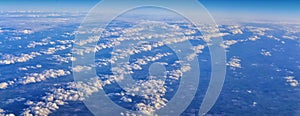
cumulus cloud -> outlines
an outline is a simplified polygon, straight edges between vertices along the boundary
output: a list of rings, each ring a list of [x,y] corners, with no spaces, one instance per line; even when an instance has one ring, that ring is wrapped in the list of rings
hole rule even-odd
[[[123,54],[120,54],[120,57],[125,57],[123,56],[127,54],[131,55],[134,54],[139,53],[142,51],[150,51],[155,48],[165,45],[175,44],[178,43],[190,40],[197,38],[201,38],[206,41],[210,41],[211,38],[219,37],[229,35],[229,33],[217,33],[218,29],[214,27],[208,28],[206,27],[208,26],[202,26],[208,29],[208,32],[212,34],[202,37],[204,36],[197,36],[191,35],[196,33],[197,32],[193,29],[189,30],[190,29],[183,29],[181,28],[177,25],[171,25],[166,23],[160,22],[146,21],[134,27],[127,29],[121,30],[122,32],[115,31],[111,32],[105,31],[106,35],[103,37],[100,37],[107,42],[98,44],[95,48],[87,47],[88,46],[83,46],[80,48],[74,49],[74,53],[79,55],[83,55],[87,53],[97,52],[103,49],[117,47],[127,42],[121,42],[124,41],[132,41],[130,45],[126,45],[131,47],[136,46],[130,49],[122,48]],[[85,45],[89,43],[96,42],[97,38],[100,38],[98,37],[92,36],[87,39],[76,42],[74,43],[80,45]],[[155,42],[151,44],[142,44],[138,42],[133,42],[136,41],[141,41],[143,40],[147,40],[154,41],[159,40],[159,42]],[[160,33],[156,33],[158,32],[153,29],[157,27],[167,30]],[[105,37],[109,37],[109,35],[114,35],[120,37],[107,39]],[[144,33],[141,31],[146,31],[149,33]],[[161,39],[156,39],[159,38]]]
[[[97,42],[99,41],[100,36],[90,36],[92,37],[88,37],[88,39],[79,41],[80,42],[75,42],[75,44],[77,44],[81,46],[85,45],[85,44]]]
[[[43,101],[27,101],[26,104],[29,108],[24,109],[23,115],[48,115],[54,111],[56,111],[61,106],[66,104],[71,101],[81,101],[85,99],[94,93],[98,92],[104,86],[111,83],[116,77],[106,75],[108,80],[104,81],[99,80],[99,78],[92,78],[87,82],[70,82],[66,88],[60,88],[60,87],[53,89],[51,93],[47,93],[47,95],[43,97]],[[149,101],[149,103],[137,103],[135,106],[137,109],[145,114],[150,114],[154,111],[163,107],[167,105],[167,100],[163,97],[166,92],[166,86],[164,86],[165,81],[160,79],[154,80],[155,79],[147,81],[141,81],[137,84],[136,84],[129,88],[127,88],[125,93],[117,93],[114,95],[120,95],[123,102],[133,102],[133,99],[126,97],[126,95],[133,95],[138,90],[143,98]],[[188,65],[183,65],[181,69],[168,72],[171,76],[167,78],[174,78],[178,79],[185,72],[189,71],[192,68]],[[153,59],[145,56],[143,60],[148,59]],[[158,54],[155,56],[164,56]],[[137,63],[142,61],[137,61]]]
[[[4,59],[2,60],[0,60],[0,64],[13,64],[17,62],[26,62],[38,56],[43,55],[37,52],[32,52],[28,54],[21,54],[21,56],[8,55],[4,55]]]
[[[158,53],[153,56],[145,56],[142,58],[138,58],[135,62],[131,63],[127,62],[118,63],[117,66],[113,67],[112,66],[112,71],[117,75],[119,75],[118,78],[114,78],[117,79],[114,81],[118,81],[123,78],[121,75],[126,74],[131,74],[133,73],[132,70],[142,70],[142,66],[148,64],[150,62],[154,62],[159,60],[163,58],[164,57],[166,57],[172,55],[172,53]],[[113,64],[115,63],[115,61],[111,62],[113,61],[107,60]],[[118,79],[119,78],[121,79]]]
[[[206,47],[203,45],[200,45],[193,47],[193,49],[195,52],[195,53],[199,54],[197,53],[202,53],[203,51],[202,50]]]
[[[14,114],[10,113],[6,113],[6,111],[5,110],[0,108],[0,116],[16,116]]]
[[[271,52],[267,51],[264,49],[262,49],[261,52],[262,55],[267,56],[272,56]]]
[[[40,52],[48,55],[56,53],[54,52],[65,50],[72,47],[72,45],[70,44],[68,45],[58,45],[55,47],[49,48],[45,51],[42,51]]]
[[[57,88],[53,89],[51,93],[47,93],[47,95],[43,97],[42,96],[43,101],[27,101],[25,104],[30,107],[24,109],[22,115],[29,116],[37,115],[38,116],[43,116],[51,114],[54,111],[58,110],[60,106],[67,104],[68,102],[75,101],[81,101],[92,94],[99,91],[99,89],[102,89],[102,85],[100,80],[97,79],[99,78],[91,78],[89,82],[69,82],[67,88]]]
[[[28,29],[21,31],[25,34],[31,34],[35,32],[31,30],[26,30]]]
[[[228,28],[232,34],[236,35],[237,34],[243,34],[243,31],[242,31],[240,26],[236,25],[232,25],[234,26],[228,26]]]
[[[33,66],[19,67],[18,70],[22,71],[26,71],[30,69],[35,69],[42,68],[42,65],[38,64],[34,66]]]
[[[210,34],[203,37],[204,41],[209,42],[211,41],[211,38],[216,38],[226,36],[231,34],[227,33],[215,33],[217,32]]]
[[[142,97],[145,99],[150,101],[151,102],[147,104],[145,103],[137,103],[135,106],[137,109],[145,114],[151,114],[158,109],[162,108],[162,107],[166,106],[168,100],[162,97],[164,96],[166,92],[166,88],[164,85],[164,81],[162,80],[151,80],[149,81],[142,82],[136,86],[132,86],[134,87],[127,89],[129,88],[125,89],[128,90],[126,94],[133,94],[130,92],[134,91],[134,92],[138,91],[140,92]]]
[[[229,48],[230,46],[235,44],[238,43],[238,40],[227,40],[223,41],[223,43],[221,45],[221,47],[225,48]]]
[[[294,76],[288,76],[286,77],[285,78],[287,83],[289,83],[289,85],[293,87],[297,87],[299,84],[298,80],[296,80]]]
[[[46,41],[38,42],[32,41],[34,42],[30,42],[27,46],[27,48],[35,48],[37,46],[44,46],[49,44],[50,43]]]
[[[254,41],[255,41],[259,39],[261,39],[257,36],[252,36],[254,37],[250,37],[249,40]]]
[[[0,84],[0,89],[6,89],[7,88],[9,84],[7,82],[3,82],[1,83]]]
[[[128,102],[128,99],[130,102],[130,99],[123,95],[137,95],[137,94],[142,97],[147,101],[150,101],[146,103],[142,102],[136,104],[135,107],[141,112],[146,115],[150,115],[151,114],[155,111],[164,107],[165,107],[168,101],[167,99],[163,97],[166,93],[167,91],[167,87],[163,84],[165,84],[165,82],[164,78],[154,78],[151,80],[145,81],[141,81],[137,84],[125,89],[127,91],[124,93],[118,94],[123,96],[121,100],[125,101],[123,102]],[[169,78],[178,80],[185,72],[190,71],[191,67],[189,65],[185,65],[181,67],[181,69],[170,71],[165,72],[170,74],[169,75],[169,76],[165,78]],[[125,112],[123,112],[123,114],[128,114]]]
[[[252,105],[254,108],[257,104],[258,103],[254,101],[253,103],[252,101]]]
[[[3,55],[2,61],[0,58],[0,64],[4,64],[8,65],[9,64],[13,64],[17,63],[26,62],[30,60],[36,58],[34,57],[40,56],[44,54],[50,55],[55,53],[55,52],[64,50],[68,49],[72,47],[72,44],[70,44],[74,41],[68,40],[56,40],[61,43],[66,43],[66,45],[58,45],[54,47],[48,48],[47,50],[35,52],[28,53],[26,54],[24,53],[19,56],[11,55],[12,54],[7,54]],[[52,41],[48,42],[47,43],[47,39],[43,39],[43,41],[41,42],[32,42],[28,45],[26,46],[29,48],[33,48],[38,45],[45,45],[50,44],[54,44],[56,43]],[[24,67],[23,70],[26,70]],[[72,58],[71,60],[73,60]]]
[[[189,35],[196,34],[195,30],[189,30],[183,31],[179,26],[159,23],[157,24],[153,24],[161,27],[174,29],[170,33],[156,34],[149,34],[141,35],[140,32],[148,29],[148,27],[139,26],[129,29],[122,30],[122,33],[126,33],[121,37],[112,39],[106,43],[97,45],[96,48],[84,47],[75,50],[76,54],[84,55],[85,53],[89,53],[99,51],[103,49],[114,47],[125,44],[121,41],[135,40],[133,41],[159,38],[163,38],[162,41],[149,43],[145,43],[133,42],[134,45],[129,45],[133,48],[124,48],[116,49],[112,54],[112,59],[101,59],[103,65],[108,63],[115,64],[118,60],[134,54],[140,53],[144,51],[150,51],[161,46],[183,42],[192,39],[196,39],[193,37],[182,37],[183,34]],[[23,115],[47,115],[56,110],[61,106],[71,101],[83,101],[85,98],[102,89],[102,87],[116,80],[122,81],[124,77],[112,75],[105,75],[103,76],[108,79],[105,81],[101,81],[97,78],[93,78],[88,82],[70,82],[66,88],[55,88],[40,101],[27,101],[28,108],[24,109]],[[128,91],[124,93],[119,93],[121,96],[121,100],[125,102],[133,102],[133,99],[126,97],[126,94],[132,95],[131,93],[135,91],[142,91],[142,97],[146,99],[150,103],[137,103],[135,107],[146,114],[150,114],[152,112],[165,106],[168,101],[163,97],[166,92],[166,88],[164,85],[165,81],[157,79],[159,80],[140,81],[135,87],[135,85],[127,89]],[[142,70],[141,66],[159,60],[164,57],[171,55],[171,53],[159,53],[152,56],[147,56],[138,59],[132,63],[126,62],[122,64],[117,63],[119,67],[114,68],[119,74],[130,74],[132,69],[138,70]],[[70,74],[70,72],[61,71],[55,70],[57,71],[52,70],[51,73],[44,72],[40,74],[36,73],[30,74],[18,83],[24,84],[38,82],[41,80],[49,78],[56,78],[56,77]],[[169,76],[164,78],[169,78],[178,80],[184,73],[191,70],[190,66],[182,61],[178,61],[175,63],[184,63],[180,69],[168,71]],[[75,44],[84,45],[97,41],[98,36],[92,36],[86,40],[75,42]],[[69,47],[65,45],[63,46],[56,46],[42,52],[40,53],[49,54],[53,54],[58,49],[64,49]],[[85,70],[90,70],[91,66],[77,66],[72,70],[75,72],[79,72]],[[205,38],[207,39],[228,35],[230,33],[216,33]],[[200,45],[192,48],[196,53],[202,53],[204,46]],[[105,32],[104,36],[120,35],[120,32],[114,31],[116,32]],[[211,28],[209,32],[215,32],[216,28]],[[62,56],[52,56],[62,60]],[[151,21],[146,23],[152,23]],[[163,64],[167,65],[169,64],[165,63]]]
[[[243,34],[243,31],[240,29],[234,29],[236,30],[231,30],[232,34]]]
[[[0,113],[4,113],[5,111],[2,109],[0,109]]]
[[[71,54],[66,54],[66,56],[56,55],[52,55],[52,57],[51,58],[47,58],[47,59],[56,61],[62,63],[68,63],[72,61],[75,61],[76,59],[74,56],[73,58]]]
[[[58,70],[51,69],[47,70],[46,70],[39,74],[40,73],[33,73],[27,76],[23,77],[23,79],[19,80],[18,83],[25,84],[40,82],[45,80],[49,78],[56,78],[58,77],[70,75],[71,73],[70,71],[60,70],[62,69]]]
[[[185,58],[189,61],[191,61],[195,59],[198,55],[195,53],[191,53],[193,54],[190,54]]]
[[[265,35],[266,31],[269,31],[273,29],[260,27],[246,26],[247,29],[251,32],[256,35],[263,36]]]
[[[15,79],[11,81],[3,82],[0,83],[0,89],[5,89],[9,87],[9,86],[20,85],[25,85],[27,84],[40,82],[50,78],[54,78],[70,75],[71,73],[72,72],[63,70],[59,69],[57,70],[51,69],[47,70],[46,70],[41,73],[32,73],[19,79]]]
[[[226,64],[231,67],[230,68],[234,70],[234,69],[238,68],[242,68],[240,61],[241,62],[240,58],[239,60],[238,57],[234,57],[233,58],[232,57],[228,63]]]
[[[78,66],[80,65],[76,66],[73,68],[74,73],[75,72],[81,72],[85,70],[91,70],[93,68],[90,66]]]
[[[282,37],[282,38],[294,40],[298,39],[299,37],[292,35],[285,35],[283,36]]]

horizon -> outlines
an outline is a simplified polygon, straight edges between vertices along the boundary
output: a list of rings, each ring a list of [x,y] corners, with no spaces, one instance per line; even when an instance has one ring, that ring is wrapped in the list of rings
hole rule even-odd
[[[265,0],[259,0],[261,1],[256,0],[252,1],[248,0],[231,0],[227,1],[221,0],[198,0],[209,12],[213,16],[217,22],[224,22],[218,20],[223,19],[221,20],[227,19],[248,21],[259,20],[265,20],[286,21],[295,22],[299,23],[298,18],[300,18],[300,1],[294,0],[279,0],[275,1]],[[10,0],[8,1],[4,0],[0,0],[0,12],[36,11],[43,12],[80,12],[87,13],[97,4],[102,0],[71,0],[73,1],[65,0],[46,0],[42,1],[34,0]],[[122,5],[117,4],[111,7],[123,7],[121,6],[127,3],[122,3]],[[179,3],[178,6],[182,7]]]

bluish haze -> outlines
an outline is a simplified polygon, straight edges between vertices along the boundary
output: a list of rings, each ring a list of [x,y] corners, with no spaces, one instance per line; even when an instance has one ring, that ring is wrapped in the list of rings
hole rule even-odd
[[[198,0],[203,4],[209,9],[219,11],[226,11],[247,12],[274,12],[272,13],[280,12],[284,12],[289,13],[298,12],[299,14],[300,8],[300,1],[298,0]],[[85,9],[86,10],[92,7],[100,1],[101,0],[41,0],[0,0],[0,4],[1,10],[64,10],[68,9],[81,10]],[[118,4],[115,5],[118,6]]]
[[[213,16],[222,17],[242,17],[246,18],[255,17],[261,18],[278,19],[296,19],[300,17],[300,0],[200,0],[201,3],[211,12]],[[97,4],[100,0],[0,0],[0,11],[7,11],[26,10],[49,11],[55,11],[62,12],[60,11],[76,12],[80,11],[81,12],[88,12],[93,6]],[[116,3],[115,7],[122,5]],[[182,7],[179,3],[178,6]]]

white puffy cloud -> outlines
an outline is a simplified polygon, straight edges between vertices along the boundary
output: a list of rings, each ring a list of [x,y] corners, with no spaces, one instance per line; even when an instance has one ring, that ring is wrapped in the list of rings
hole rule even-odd
[[[194,30],[183,29],[181,28],[177,25],[170,25],[166,23],[162,22],[154,21],[145,21],[135,27],[130,28],[121,30],[122,32],[123,33],[105,31],[106,35],[100,38],[102,38],[106,41],[105,37],[109,37],[109,35],[118,35],[121,37],[107,39],[107,43],[101,43],[94,48],[89,47],[85,46],[81,46],[81,48],[78,48],[74,49],[74,53],[79,55],[83,55],[86,53],[90,53],[99,51],[103,49],[110,48],[117,48],[117,46],[120,46],[127,42],[121,42],[124,41],[132,41],[130,45],[125,45],[133,48],[119,48],[122,49],[120,53],[115,53],[120,57],[122,58],[128,55],[131,55],[139,53],[143,51],[150,51],[155,48],[165,45],[168,45],[182,42],[190,40],[197,38],[201,38],[206,41],[210,41],[211,38],[225,36],[230,34],[228,33],[217,33],[218,29],[216,27],[212,26],[201,26],[201,27],[211,34],[204,37],[202,36],[189,36],[189,34],[193,34],[197,32]],[[81,40],[74,43],[79,45],[83,45],[97,41],[99,37],[92,36],[85,40]],[[137,41],[144,41],[142,40],[159,41],[151,44],[143,44]],[[167,30],[160,33],[158,33],[152,29],[157,27]],[[141,31],[146,31],[149,33],[144,33]],[[186,36],[185,33],[189,33]],[[117,51],[116,49],[115,52]]]
[[[56,40],[57,42],[61,44],[66,45],[74,43],[74,40]],[[51,43],[51,42],[50,41],[50,43]]]
[[[56,70],[52,69],[48,69],[50,70],[46,70],[41,73],[34,73],[28,74],[28,75],[21,78],[12,80],[13,81],[1,82],[0,85],[0,89],[5,89],[9,87],[9,86],[18,85],[24,85],[32,83],[40,82],[50,78],[56,78],[58,77],[70,75],[72,73],[69,71],[62,70],[60,69]]]
[[[92,37],[87,37],[89,38],[85,40],[81,40],[77,42],[74,43],[77,44],[81,46],[82,46],[86,44],[91,43],[98,42],[100,38],[100,36],[90,36]]]
[[[68,63],[72,61],[75,61],[76,59],[74,56],[73,58],[71,54],[67,54],[67,56],[56,55],[52,55],[52,57],[51,58],[47,58],[47,59],[56,61],[62,63]]]
[[[20,40],[23,38],[18,36],[17,36],[15,37],[9,37],[9,41],[13,41]]]
[[[189,61],[191,61],[195,59],[198,55],[195,53],[191,53],[193,54],[190,54],[185,58]]]
[[[264,49],[262,49],[261,52],[262,55],[267,56],[272,56],[271,52],[267,51]]]
[[[42,65],[38,64],[35,66],[38,68],[42,68]]]
[[[252,36],[254,37],[250,37],[249,40],[254,41],[255,41],[259,39],[261,39],[257,36]]]
[[[2,109],[0,109],[0,114],[6,112]]]
[[[235,44],[239,42],[238,40],[227,40],[223,41],[223,43],[221,45],[221,47],[225,48],[229,48],[230,46]]]
[[[173,25],[168,25],[160,24],[160,26],[166,26],[166,28],[172,27],[176,31],[172,31],[172,33],[156,34],[151,34],[139,35],[138,33],[148,28],[144,27],[137,27],[130,29],[124,31],[125,35],[119,38],[113,39],[106,44],[100,44],[95,48],[83,47],[74,51],[78,54],[84,55],[84,53],[89,53],[101,50],[101,49],[110,48],[123,44],[125,40],[143,40],[157,38],[165,38],[161,41],[151,44],[134,43],[133,48],[125,49],[117,49],[111,54],[113,55],[111,59],[102,59],[103,65],[109,62],[113,64],[117,62],[118,59],[124,58],[130,55],[140,53],[143,51],[150,51],[158,47],[165,45],[178,43],[192,39],[196,39],[193,37],[176,37],[184,33],[187,34],[192,34],[196,33],[192,30],[182,31],[179,26]],[[81,101],[90,95],[98,91],[107,84],[109,84],[117,78],[120,82],[122,79],[122,77],[116,76],[112,76],[106,75],[108,80],[103,82],[97,79],[97,78],[88,82],[72,82],[67,84],[70,85],[66,88],[56,88],[50,93],[43,97],[43,101],[29,101],[25,104],[29,106],[24,110],[23,115],[48,115],[52,112],[56,110],[62,105],[66,104],[70,101]],[[163,97],[166,92],[166,88],[163,80],[151,80],[149,81],[144,81],[131,88],[127,88],[129,93],[123,93],[122,100],[126,102],[132,102],[133,100],[124,96],[124,94],[128,94],[132,91],[142,91],[144,98],[151,101],[149,104],[141,103],[137,103],[136,108],[146,114],[151,114],[154,110],[159,109],[165,106],[168,101]],[[122,73],[130,73],[131,69],[141,70],[142,65],[146,65],[147,63],[157,61],[163,57],[171,55],[171,53],[160,53],[153,56],[143,57],[132,63],[126,62],[123,64],[119,64],[119,67],[117,67],[117,72]],[[57,72],[52,70],[49,74],[44,72],[40,74],[36,73],[30,74],[20,81],[20,82],[25,84],[30,83],[39,82],[37,81],[49,78],[54,78],[70,73],[65,71]],[[183,65],[180,69],[167,72],[170,73],[170,76],[165,78],[179,79],[185,72],[192,70],[190,69],[192,68],[188,65]],[[69,47],[65,45],[63,46],[58,46],[54,47],[40,53],[49,54],[53,54],[58,49],[64,49]],[[84,45],[92,42],[96,42],[96,38],[99,38],[95,36],[86,40],[78,42],[79,45]],[[78,72],[85,70],[89,70],[92,68],[89,66],[76,66],[73,71]],[[213,37],[218,37],[228,35],[228,33],[216,33],[205,38],[210,39]],[[204,46],[200,45],[193,48],[196,53],[202,53],[202,49],[204,49]],[[115,32],[105,32],[105,36],[115,35],[119,35],[121,33]],[[64,58],[60,56],[52,56],[56,58],[62,59]],[[217,31],[213,28],[211,28],[210,32]]]
[[[54,52],[65,50],[72,47],[72,45],[70,44],[68,45],[58,45],[54,47],[50,48],[49,47],[46,51],[42,51],[40,52],[48,55],[50,55],[56,53]]]
[[[18,83],[22,84],[26,84],[40,82],[45,80],[49,78],[56,78],[58,77],[70,75],[72,73],[69,71],[67,71],[59,69],[60,70],[48,69],[50,70],[46,70],[39,74],[40,73],[33,73],[27,76],[23,77],[23,79],[19,80]]]
[[[231,25],[233,26],[228,26],[228,30],[229,29],[231,33],[235,35],[236,34],[243,34],[243,31],[240,29],[243,28],[237,25]]]
[[[206,47],[203,45],[200,45],[193,47],[193,49],[195,52],[195,53],[199,54],[197,53],[202,53],[203,51],[202,50]]]
[[[81,101],[102,89],[102,87],[110,83],[117,77],[113,76],[107,76],[108,80],[106,81],[102,81],[97,78],[92,78],[87,82],[70,82],[66,88],[60,88],[60,87],[53,89],[51,93],[47,93],[47,95],[43,97],[43,101],[27,101],[26,103],[29,107],[24,110],[23,115],[48,115],[54,111],[56,111],[61,106],[66,104],[71,101]],[[116,95],[121,95],[121,100],[125,102],[133,102],[133,99],[126,97],[125,94],[130,95],[135,95],[134,93],[138,91],[141,95],[145,99],[150,101],[149,104],[141,103],[137,103],[135,107],[140,111],[146,114],[150,114],[154,111],[163,107],[167,105],[167,100],[163,97],[166,92],[166,88],[164,85],[164,80],[158,79],[157,80],[141,81],[137,84],[136,84],[129,88],[127,88],[125,93],[116,93]],[[179,78],[185,72],[189,71],[191,67],[188,65],[184,65],[180,70],[176,70],[169,72],[171,76],[167,78]],[[143,61],[148,58],[153,59],[148,57],[144,57]],[[163,56],[162,54],[158,55],[155,56]],[[138,62],[133,63],[139,63]]]
[[[245,27],[251,32],[256,35],[263,36],[265,35],[266,31],[273,30],[269,28],[258,27],[248,26]]]
[[[38,56],[43,55],[37,52],[32,52],[28,54],[21,54],[21,56],[8,55],[4,55],[4,59],[2,60],[0,60],[0,64],[13,64],[17,62],[26,62]]]
[[[26,29],[26,30],[21,31],[25,34],[30,34],[34,33],[34,31]]]
[[[26,46],[28,47],[26,48],[35,48],[37,46],[44,46],[49,44],[50,43],[46,41],[38,42],[32,41],[34,42],[32,42]]]
[[[73,67],[73,71],[76,72],[81,72],[85,70],[91,70],[93,68],[90,66],[78,66],[80,65]]]
[[[217,32],[204,36],[203,37],[204,41],[206,42],[210,42],[211,40],[211,38],[215,38],[222,37],[227,35],[231,35],[228,33],[215,33]]]
[[[10,113],[6,113],[6,111],[5,110],[0,108],[0,116],[16,116],[14,114]]]
[[[236,30],[231,30],[232,34],[243,34],[243,31],[240,29],[234,29]]]
[[[116,66],[112,67],[112,71],[117,75],[118,75],[118,78],[114,78],[117,80],[115,81],[118,81],[123,78],[121,75],[126,74],[131,74],[133,73],[132,70],[142,70],[142,65],[145,65],[149,63],[150,62],[154,62],[163,58],[164,57],[172,55],[172,53],[158,53],[153,56],[145,56],[142,58],[138,58],[135,62],[131,63],[127,62],[121,62],[123,63],[118,62]],[[113,64],[114,64],[118,61],[115,61],[107,60]],[[121,79],[118,79],[119,78]]]
[[[42,65],[38,64],[34,66],[33,66],[19,67],[18,70],[25,71],[29,70],[30,69],[35,69],[42,68]]]
[[[253,103],[252,101],[252,105],[254,108],[257,104],[258,103],[254,101]]]
[[[288,82],[290,86],[295,87],[299,85],[298,79],[297,81],[294,76],[288,76],[286,77],[285,77],[287,84]]]
[[[51,114],[54,111],[58,110],[60,106],[64,105],[71,101],[81,101],[92,94],[99,91],[99,89],[102,89],[102,85],[100,80],[97,79],[99,78],[91,78],[89,82],[83,83],[85,82],[72,82],[68,83],[68,87],[64,89],[65,88],[57,88],[53,89],[51,93],[47,93],[47,95],[41,98],[44,100],[35,102],[33,101],[27,101],[25,104],[29,106],[29,107],[23,110],[25,111],[21,114],[27,116],[35,115],[42,116]]]
[[[229,62],[226,64],[231,67],[230,68],[234,70],[234,69],[238,68],[242,68],[241,63],[240,64],[241,60],[236,57],[232,57],[234,58],[231,58]]]
[[[294,40],[298,39],[299,37],[292,35],[285,35],[283,36],[282,37],[282,38]]]
[[[7,88],[9,84],[6,82],[1,82],[0,85],[0,89],[6,89]]]

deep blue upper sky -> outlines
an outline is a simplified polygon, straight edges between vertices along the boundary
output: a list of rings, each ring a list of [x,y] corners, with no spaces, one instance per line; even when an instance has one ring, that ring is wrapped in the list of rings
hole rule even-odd
[[[300,0],[198,0],[207,7],[216,10],[233,10],[252,11],[257,11],[261,10],[270,11],[300,11]],[[100,1],[101,0],[0,0],[0,6],[1,10],[5,10],[24,9],[33,9],[48,8],[52,10],[51,7],[55,9],[60,8],[58,9],[63,9],[63,7],[69,8],[76,7],[87,8],[91,7]]]
[[[241,15],[262,16],[271,15],[275,16],[279,15],[292,18],[295,17],[300,17],[300,0],[199,0],[208,10],[214,14],[219,15],[217,14],[224,15]],[[0,11],[4,11],[27,10],[50,11],[82,11],[86,12],[101,0],[0,0]],[[184,1],[186,0],[181,0]]]
[[[258,11],[262,10],[269,11],[291,11],[295,10],[299,11],[300,9],[300,0],[200,0],[206,7],[210,7],[219,10],[225,9],[229,10],[233,10],[252,11]]]

